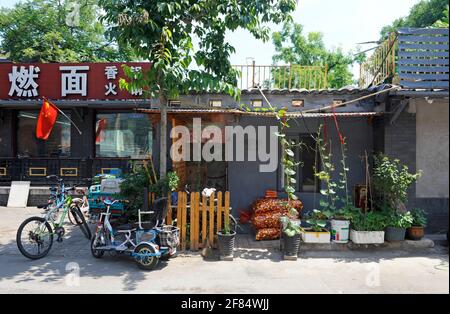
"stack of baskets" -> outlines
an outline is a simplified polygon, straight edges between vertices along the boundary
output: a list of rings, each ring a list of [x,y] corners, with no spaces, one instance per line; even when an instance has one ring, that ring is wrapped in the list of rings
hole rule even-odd
[[[281,230],[280,217],[283,215],[289,215],[289,208],[294,207],[299,213],[303,207],[301,200],[291,201],[288,203],[287,199],[264,198],[254,202],[253,207],[252,225],[255,231],[257,241],[264,240],[274,240],[279,238],[281,234]],[[290,217],[296,219],[300,217]]]

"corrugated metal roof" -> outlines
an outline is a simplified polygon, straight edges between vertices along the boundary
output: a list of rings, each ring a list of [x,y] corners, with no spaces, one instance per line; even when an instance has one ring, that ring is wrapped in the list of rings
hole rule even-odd
[[[254,116],[269,117],[273,117],[276,115],[271,112],[250,112],[234,109],[218,109],[198,108],[194,109],[190,108],[168,108],[168,113],[171,114],[230,114],[239,115]],[[292,112],[288,112],[286,116],[293,117],[316,118],[327,117],[331,117],[335,114],[331,113],[312,113]],[[382,115],[382,112],[336,112],[336,116],[341,117],[360,117],[375,116]],[[157,109],[135,109],[139,112],[153,114],[159,114],[161,110]]]

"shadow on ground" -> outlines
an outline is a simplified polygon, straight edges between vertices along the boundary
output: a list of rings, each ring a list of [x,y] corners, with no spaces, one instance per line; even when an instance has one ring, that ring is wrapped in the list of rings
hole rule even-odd
[[[63,242],[59,243],[55,241],[49,255],[39,260],[31,260],[21,255],[14,239],[5,244],[0,245],[0,279],[12,280],[17,283],[32,282],[44,282],[48,283],[64,281],[65,276],[72,273],[78,269],[81,277],[89,277],[94,279],[98,279],[108,277],[123,277],[124,290],[135,291],[140,282],[151,278],[152,274],[156,274],[165,268],[169,261],[161,259],[155,269],[151,271],[146,271],[138,268],[134,261],[131,257],[123,255],[114,255],[106,253],[103,258],[99,259],[94,258],[90,252],[90,241],[83,236],[77,227],[68,226],[66,235]]]

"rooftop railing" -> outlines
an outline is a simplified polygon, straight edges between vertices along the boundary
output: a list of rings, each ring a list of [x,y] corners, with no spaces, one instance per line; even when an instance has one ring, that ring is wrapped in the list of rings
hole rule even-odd
[[[325,89],[329,86],[327,80],[328,70],[327,66],[312,66],[290,65],[256,65],[254,62],[250,65],[237,65],[233,67],[240,73],[238,80],[238,87],[242,90],[248,90],[256,88],[259,86],[264,89],[305,89],[309,90],[318,89]]]

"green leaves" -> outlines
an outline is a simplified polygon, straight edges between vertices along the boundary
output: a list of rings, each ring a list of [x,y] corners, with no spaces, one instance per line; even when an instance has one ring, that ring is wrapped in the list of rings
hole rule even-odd
[[[399,160],[394,160],[386,156],[380,154],[375,156],[374,157],[373,182],[375,191],[381,198],[382,203],[386,203],[394,207],[398,206],[398,202],[403,203],[407,201],[408,191],[410,187],[421,175],[421,170],[417,173],[410,173],[407,167],[401,164]]]
[[[323,40],[323,34],[316,32],[304,34],[302,25],[289,21],[285,21],[282,31],[272,33],[272,40],[275,47],[276,53],[273,57],[274,63],[282,62],[286,64],[293,64],[305,66],[323,66],[328,65],[328,75],[327,79],[329,88],[340,88],[353,82],[353,76],[350,67],[357,61],[352,52],[346,53],[340,48],[329,50],[326,48]],[[297,69],[286,75],[292,74],[300,78],[292,81],[293,88],[316,88],[324,85],[322,75],[313,76],[309,76],[307,71],[299,74]],[[275,82],[281,82],[285,71],[274,71],[273,75]]]
[[[413,218],[412,225],[414,226],[425,227],[427,223],[427,219],[426,212],[422,209],[418,208],[414,208],[411,210],[411,214]]]
[[[85,0],[79,9],[79,19],[70,20],[74,9],[62,4],[57,0],[27,0],[17,4],[11,9],[0,9],[0,34],[1,50],[8,55],[8,59],[15,62],[89,62],[112,61],[128,61],[135,58],[127,43],[111,42],[105,33],[105,27],[100,20],[101,13],[96,0]]]
[[[387,35],[392,32],[397,31],[398,28],[403,27],[424,28],[433,26],[434,27],[448,27],[448,7],[449,3],[448,0],[421,0],[411,8],[408,16],[397,19],[391,25],[383,27],[381,34],[381,39],[387,38]]]
[[[328,217],[322,211],[314,209],[307,217],[307,218],[306,222],[310,225],[313,231],[317,232],[321,232],[326,226]]]
[[[285,168],[284,173],[289,176],[293,176],[297,173],[295,171],[289,168]]]
[[[265,23],[276,22],[289,19],[289,15],[295,8],[296,0],[262,0],[241,1],[227,0],[218,2],[213,0],[197,1],[178,0],[174,1],[153,1],[141,0],[116,2],[112,0],[100,0],[99,3],[106,13],[104,20],[109,24],[109,34],[120,43],[126,43],[134,49],[140,58],[151,61],[154,65],[140,83],[149,92],[149,96],[158,96],[161,92],[166,98],[194,91],[202,91],[226,93],[238,99],[240,92],[237,88],[237,71],[231,67],[229,59],[236,49],[226,41],[225,33],[241,28],[249,30],[256,38],[265,38],[268,30],[263,27]],[[192,38],[197,38],[199,43],[196,49],[192,44]],[[122,16],[131,23],[117,23]],[[147,19],[139,18],[144,10]]]
[[[287,216],[283,216],[279,218],[282,225],[282,229],[286,236],[291,237],[292,237],[301,233],[302,232],[301,223],[299,220],[292,220],[288,217]],[[297,212],[297,214],[292,216],[297,216],[298,214]]]
[[[387,224],[386,216],[382,213],[376,211],[372,211],[364,214],[359,211],[353,215],[351,220],[352,224],[352,228],[357,231],[383,231]]]

